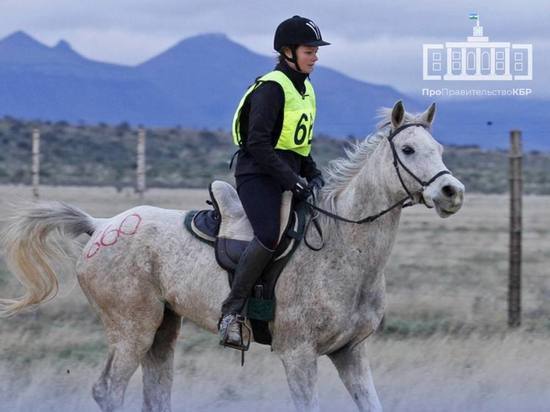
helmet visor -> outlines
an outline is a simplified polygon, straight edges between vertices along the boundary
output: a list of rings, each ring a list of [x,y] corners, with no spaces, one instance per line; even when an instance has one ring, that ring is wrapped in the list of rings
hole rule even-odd
[[[321,40],[315,40],[307,42],[301,44],[301,45],[314,47],[319,46],[321,46],[330,45],[331,43]]]

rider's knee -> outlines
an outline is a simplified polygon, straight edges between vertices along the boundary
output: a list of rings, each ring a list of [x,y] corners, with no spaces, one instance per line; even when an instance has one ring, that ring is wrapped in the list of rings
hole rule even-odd
[[[271,250],[275,250],[277,246],[279,238],[279,233],[274,231],[272,231],[266,232],[268,231],[261,233],[256,235],[258,239],[262,244],[265,247]]]

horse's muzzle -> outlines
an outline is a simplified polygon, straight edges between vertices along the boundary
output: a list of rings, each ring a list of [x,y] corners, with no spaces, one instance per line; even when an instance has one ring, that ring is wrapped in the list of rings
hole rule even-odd
[[[433,183],[424,190],[423,196],[426,206],[430,208],[434,207],[438,215],[443,218],[448,217],[455,213],[462,207],[465,189],[462,183],[452,175],[445,175]]]

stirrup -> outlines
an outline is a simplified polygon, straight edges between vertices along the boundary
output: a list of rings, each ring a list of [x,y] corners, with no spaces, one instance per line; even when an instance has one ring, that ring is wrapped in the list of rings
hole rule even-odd
[[[246,318],[241,315],[236,315],[236,321],[239,326],[240,340],[240,344],[236,344],[227,342],[227,328],[225,334],[222,340],[220,340],[220,345],[242,351],[243,353],[243,360],[244,358],[244,352],[248,350],[250,346],[251,334],[252,334],[251,330],[246,323]],[[245,345],[243,337],[243,325],[247,332],[247,340]]]

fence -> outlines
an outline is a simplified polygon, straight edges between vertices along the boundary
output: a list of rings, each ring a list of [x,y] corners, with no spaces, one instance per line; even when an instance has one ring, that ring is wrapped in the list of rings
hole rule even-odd
[[[510,192],[509,255],[508,300],[508,326],[513,327],[521,326],[521,262],[522,210],[522,154],[521,131],[514,130],[510,132],[509,170]],[[146,132],[144,128],[139,128],[137,133],[136,150],[136,190],[142,198],[146,190]],[[40,132],[36,127],[32,132],[32,190],[34,198],[39,198],[40,172]],[[385,318],[379,326],[382,331],[385,326]]]

